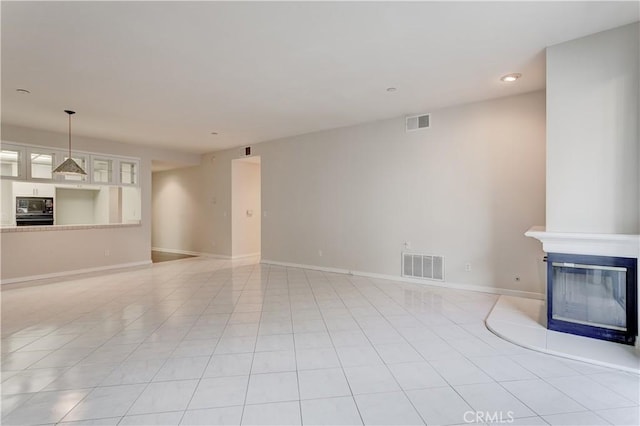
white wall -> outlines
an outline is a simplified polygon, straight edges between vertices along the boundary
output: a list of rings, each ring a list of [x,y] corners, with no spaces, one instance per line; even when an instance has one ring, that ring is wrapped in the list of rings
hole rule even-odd
[[[199,164],[200,156],[173,151],[126,144],[106,140],[74,136],[74,148],[83,151],[135,157],[141,158],[140,182],[142,196],[141,213],[141,225],[135,227],[65,231],[47,231],[2,233],[1,276],[3,280],[50,274],[62,273],[77,270],[115,266],[140,262],[150,262],[151,234],[151,162],[155,160],[188,164]],[[2,124],[2,140],[52,147],[65,150],[69,139],[67,133],[56,133],[22,127]]]
[[[238,159],[232,161],[232,256],[259,255],[261,248],[261,219],[260,162],[251,162],[244,159]]]
[[[227,257],[232,257],[232,190],[232,160],[244,156],[244,149],[239,148],[204,154],[199,168],[201,185],[201,210],[199,231],[194,238],[198,247],[200,247],[199,251]]]
[[[544,224],[545,207],[545,92],[533,93],[456,107],[432,112],[432,129],[405,134],[404,117],[257,144],[252,147],[254,154],[261,157],[262,191],[262,257],[267,260],[330,267],[395,276],[400,276],[400,253],[406,240],[417,251],[446,256],[446,281],[464,284],[542,293],[545,280],[540,244],[522,235],[533,224]],[[242,148],[205,154],[199,167],[153,173],[154,210],[154,246],[228,256],[235,254],[232,238],[232,211],[243,211],[233,208],[232,181],[234,160],[244,156]],[[196,216],[180,205],[194,202],[198,207]],[[466,262],[471,264],[472,271],[464,271]]]
[[[152,232],[152,247],[157,248],[195,252],[203,251],[199,244],[198,235],[200,233],[201,223],[206,220],[207,211],[203,211],[203,201],[201,173],[200,166],[153,173],[152,220],[153,227]]]
[[[622,234],[640,234],[640,166],[639,131],[640,73],[639,65],[640,35],[640,24],[636,23],[550,47],[547,51],[547,207],[546,215],[548,231]]]
[[[432,129],[405,134],[403,117],[253,145],[254,154],[261,157],[262,179],[262,257],[267,260],[330,267],[395,276],[400,276],[400,253],[406,240],[417,251],[446,256],[446,280],[456,283],[543,293],[545,279],[539,243],[522,235],[531,225],[544,223],[545,199],[545,92],[534,93],[467,105],[432,112]],[[174,179],[186,184],[200,178],[200,212],[197,230],[185,229],[186,240],[173,239],[171,248],[230,256],[235,253],[231,236],[233,203],[232,190],[233,160],[243,157],[243,149],[238,148],[205,155],[200,167],[154,174],[154,194]],[[473,267],[469,273],[463,269],[467,262]],[[181,221],[179,226],[191,226]]]
[[[7,280],[76,271],[98,268],[108,268],[117,265],[127,265],[147,261],[150,252],[140,238],[141,227],[128,227],[124,228],[110,228],[79,230],[23,232],[2,233],[2,279]]]
[[[56,198],[55,202],[56,216],[56,225],[74,225],[100,223],[107,223],[105,222],[96,222],[96,202],[99,197],[99,191],[83,189],[78,189],[56,188]]]
[[[204,155],[198,167],[182,168],[153,173],[153,247],[190,252],[203,252],[228,257],[232,257],[231,186],[231,168],[232,160],[237,157],[237,150],[228,150]],[[195,207],[186,210],[179,206],[186,203]]]
[[[255,153],[262,157],[262,168],[263,232],[262,259],[340,268],[396,276],[400,275],[402,243],[410,241],[413,251],[445,256],[447,282],[543,293],[544,278],[541,274],[541,251],[538,243],[523,236],[532,223],[544,223],[545,99],[544,91],[529,94],[467,105],[431,112],[431,129],[410,133],[404,132],[404,117],[286,139],[256,146]],[[464,271],[467,263],[471,264],[471,272]]]

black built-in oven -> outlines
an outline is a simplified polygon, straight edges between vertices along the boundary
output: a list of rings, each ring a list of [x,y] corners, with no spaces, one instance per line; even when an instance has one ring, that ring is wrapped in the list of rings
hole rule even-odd
[[[20,197],[16,197],[16,226],[54,225],[54,201],[52,197]]]

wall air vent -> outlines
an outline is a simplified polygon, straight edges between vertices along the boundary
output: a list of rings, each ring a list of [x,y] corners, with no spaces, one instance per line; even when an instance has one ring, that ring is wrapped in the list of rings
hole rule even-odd
[[[402,276],[406,277],[444,281],[444,256],[434,256],[415,253],[403,252],[402,255]]]
[[[406,117],[406,130],[407,132],[419,130],[426,129],[430,127],[430,114],[420,114],[422,115],[410,116]]]

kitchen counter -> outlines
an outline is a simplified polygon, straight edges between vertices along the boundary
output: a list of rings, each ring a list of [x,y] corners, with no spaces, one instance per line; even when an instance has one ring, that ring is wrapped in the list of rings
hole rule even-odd
[[[107,228],[114,228],[137,227],[141,226],[140,221],[135,223],[102,224],[71,225],[55,225],[33,226],[4,226],[0,228],[0,233],[25,232],[61,231],[74,230],[102,229]]]

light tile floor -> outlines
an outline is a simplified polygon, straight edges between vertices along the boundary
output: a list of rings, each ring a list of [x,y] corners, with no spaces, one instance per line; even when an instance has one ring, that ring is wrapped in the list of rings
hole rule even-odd
[[[2,290],[2,424],[146,425],[213,424],[490,424],[553,425],[620,424],[640,424],[639,407],[640,380],[639,376],[530,351],[502,340],[487,330],[483,321],[498,298],[493,295],[298,269],[198,258],[152,265],[147,268]]]

